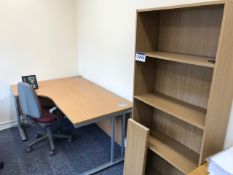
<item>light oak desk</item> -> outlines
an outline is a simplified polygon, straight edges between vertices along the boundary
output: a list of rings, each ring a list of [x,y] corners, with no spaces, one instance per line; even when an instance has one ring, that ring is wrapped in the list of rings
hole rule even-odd
[[[112,120],[111,149],[111,161],[101,166],[82,174],[88,175],[106,168],[122,161],[124,156],[125,121],[126,115],[127,113],[131,113],[132,103],[120,97],[89,81],[81,77],[71,77],[69,78],[57,79],[53,80],[41,81],[39,83],[39,89],[36,90],[37,95],[50,98],[56,105],[67,117],[71,121],[75,127],[79,127],[95,123],[106,118],[111,118]],[[115,120],[117,116],[122,116],[121,121],[122,136],[121,147],[121,158],[114,160],[115,144]],[[18,122],[18,126],[22,140],[26,140],[26,136],[21,123],[18,102],[18,97],[17,88],[16,84],[11,86],[15,100]]]
[[[199,167],[187,175],[208,175],[208,163],[205,163]]]

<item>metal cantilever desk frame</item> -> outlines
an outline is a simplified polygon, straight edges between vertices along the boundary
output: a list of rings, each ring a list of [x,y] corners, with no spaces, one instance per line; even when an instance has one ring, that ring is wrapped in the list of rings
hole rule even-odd
[[[75,128],[79,128],[85,126],[98,122],[105,119],[111,119],[111,148],[110,161],[93,169],[87,171],[80,174],[81,175],[90,175],[96,173],[109,167],[119,163],[123,161],[124,159],[125,145],[124,145],[126,134],[126,126],[127,114],[129,114],[129,116],[132,112],[132,110],[130,106],[129,108],[127,108],[118,112],[114,112],[104,116],[96,118],[95,119],[84,122],[82,122],[79,124],[74,124]],[[120,157],[116,158],[115,157],[115,126],[116,118],[119,118],[117,117],[121,117],[121,153]],[[27,140],[27,136],[26,135],[25,130],[21,121],[20,110],[18,104],[18,96],[14,95],[15,101],[15,107],[17,115],[17,119],[19,132],[22,140],[25,141]]]

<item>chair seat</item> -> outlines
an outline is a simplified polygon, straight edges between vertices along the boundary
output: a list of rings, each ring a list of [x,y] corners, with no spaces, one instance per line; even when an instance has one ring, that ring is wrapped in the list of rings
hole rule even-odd
[[[33,118],[34,121],[40,123],[50,123],[56,121],[57,119],[56,115],[50,113],[49,110],[50,109],[43,108],[42,111],[42,117],[40,118]]]

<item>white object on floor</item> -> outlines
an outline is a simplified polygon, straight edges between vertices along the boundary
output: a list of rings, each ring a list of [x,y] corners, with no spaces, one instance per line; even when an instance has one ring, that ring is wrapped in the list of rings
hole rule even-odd
[[[219,153],[215,155],[210,158],[209,169],[208,169],[211,175],[233,175],[233,147],[229,149]]]

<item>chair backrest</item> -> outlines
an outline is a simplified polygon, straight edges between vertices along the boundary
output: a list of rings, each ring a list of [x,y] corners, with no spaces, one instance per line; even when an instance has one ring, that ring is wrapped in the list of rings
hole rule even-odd
[[[19,82],[18,85],[18,89],[19,101],[22,111],[23,115],[26,115],[35,118],[40,118],[41,116],[41,108],[38,97],[37,96],[35,92],[32,87],[28,84],[27,83]]]

